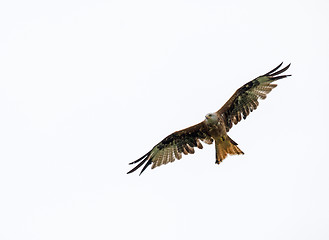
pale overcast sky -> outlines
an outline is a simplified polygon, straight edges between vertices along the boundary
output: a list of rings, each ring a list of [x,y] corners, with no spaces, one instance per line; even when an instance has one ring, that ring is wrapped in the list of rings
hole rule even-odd
[[[329,186],[328,127],[329,9],[329,1],[269,1],[124,1],[1,1],[0,8],[0,240],[144,239],[210,239],[241,240],[329,239]],[[235,91],[246,82],[272,69],[282,61],[293,64],[287,72],[293,77],[280,80],[278,85],[251,115],[232,129],[229,134],[244,152],[244,156],[230,156],[219,165],[215,165],[215,145],[206,146],[181,160],[143,173],[125,174],[132,167],[127,164],[139,158],[170,133],[202,121],[206,113],[217,111]]]

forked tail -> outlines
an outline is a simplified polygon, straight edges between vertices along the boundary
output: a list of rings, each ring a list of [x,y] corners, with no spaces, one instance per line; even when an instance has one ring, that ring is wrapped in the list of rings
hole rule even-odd
[[[216,164],[220,164],[227,156],[228,154],[233,155],[237,155],[244,154],[239,148],[237,143],[233,141],[230,137],[227,135],[215,140],[216,156]]]

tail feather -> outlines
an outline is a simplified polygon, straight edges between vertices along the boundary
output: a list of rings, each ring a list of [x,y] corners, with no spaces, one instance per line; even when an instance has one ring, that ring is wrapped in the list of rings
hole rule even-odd
[[[238,144],[232,140],[229,136],[227,136],[223,137],[219,138],[221,139],[215,140],[216,156],[216,164],[220,164],[227,156],[228,154],[233,155],[237,155],[244,154],[242,150],[237,146]]]

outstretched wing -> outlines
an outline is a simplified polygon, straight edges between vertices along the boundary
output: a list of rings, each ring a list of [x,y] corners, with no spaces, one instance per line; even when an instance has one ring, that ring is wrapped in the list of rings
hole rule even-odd
[[[199,147],[197,148],[202,149],[203,147],[200,141],[201,140],[208,144],[211,144],[213,140],[208,133],[207,129],[208,129],[204,122],[179,131],[177,131],[168,136],[155,146],[154,146],[152,150],[137,160],[129,164],[141,162],[126,174],[128,174],[133,172],[139,168],[144,165],[140,173],[141,174],[149,165],[153,163],[152,169],[167,163],[175,161],[175,159],[182,159],[182,153],[186,155],[188,154],[192,154],[195,152],[194,147]]]
[[[257,108],[258,104],[258,99],[265,99],[267,94],[274,88],[278,85],[271,83],[275,81],[292,75],[279,75],[287,70],[290,66],[290,64],[280,70],[277,70],[282,66],[282,62],[281,64],[269,72],[247,83],[237,90],[229,100],[224,104],[222,108],[217,111],[217,114],[221,116],[225,123],[227,133],[233,125],[233,123],[236,124],[241,121],[242,117],[244,120],[249,114],[251,112]]]

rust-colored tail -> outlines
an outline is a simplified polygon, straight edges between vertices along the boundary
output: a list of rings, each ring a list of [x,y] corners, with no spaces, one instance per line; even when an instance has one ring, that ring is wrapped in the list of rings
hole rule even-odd
[[[237,143],[233,141],[230,137],[227,135],[215,140],[216,156],[216,164],[219,164],[226,158],[227,154],[233,155],[237,155],[244,154],[239,148]]]

